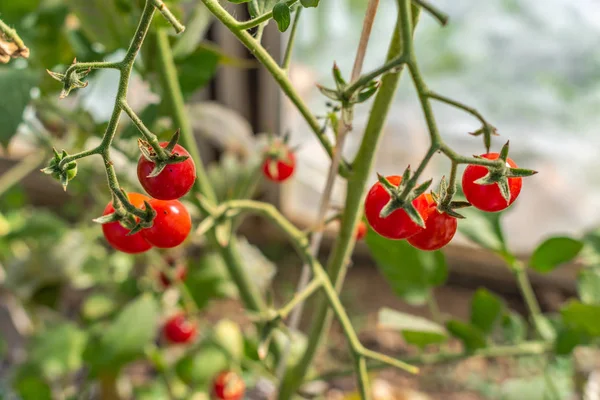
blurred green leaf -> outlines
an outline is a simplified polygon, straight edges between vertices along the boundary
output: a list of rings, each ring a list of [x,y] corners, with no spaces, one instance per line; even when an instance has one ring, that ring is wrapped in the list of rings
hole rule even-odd
[[[547,400],[546,388],[546,384],[543,377],[538,376],[531,378],[512,378],[505,381],[501,388],[501,393],[499,399],[504,400]]]
[[[245,268],[254,285],[261,291],[265,291],[270,287],[276,272],[276,267],[262,252],[259,248],[249,243],[247,239],[242,236],[238,236],[236,242],[237,247]]]
[[[148,384],[141,386],[136,387],[134,390],[134,398],[137,400],[162,400],[170,398],[169,392],[165,384],[162,380],[155,380]]]
[[[319,0],[300,0],[301,5],[306,8],[313,7],[317,7],[319,4]]]
[[[209,50],[203,48],[199,48],[190,54],[177,62],[179,81],[185,98],[193,94],[199,89],[205,86],[215,75],[219,62],[219,55]]]
[[[499,318],[502,313],[503,305],[501,300],[495,295],[483,288],[479,288],[474,294],[471,303],[471,323],[478,328],[485,334],[490,334]]]
[[[277,3],[273,8],[273,18],[276,22],[280,32],[285,32],[288,28],[291,22],[290,7],[285,3]]]
[[[47,379],[52,380],[56,379],[68,373],[76,371],[82,364],[82,355],[86,341],[86,334],[80,330],[75,325],[68,323],[64,323],[40,332],[33,337],[29,348],[28,360],[39,368]]]
[[[592,304],[600,304],[600,268],[588,268],[580,271],[578,276],[577,283],[578,293],[580,298],[583,303]]]
[[[392,287],[395,293],[411,304],[423,304],[426,300],[430,288],[444,283],[447,276],[447,267],[444,254],[439,251],[433,252],[424,252],[414,248],[405,241],[397,241],[384,238],[369,229],[366,239],[371,254],[380,270]]]
[[[49,384],[42,379],[39,375],[32,374],[21,374],[19,373],[13,384],[15,390],[19,395],[21,400],[52,400],[52,393]]]
[[[422,348],[430,344],[441,343],[447,341],[447,333],[444,327],[427,319],[393,310],[388,308],[381,308],[378,314],[378,327],[397,330],[401,332],[407,342],[413,344]]]
[[[227,297],[235,297],[237,294],[237,289],[229,277],[226,266],[217,252],[207,252],[200,258],[190,260],[190,265],[188,269],[188,276],[184,282],[192,296],[197,306],[201,309],[207,306],[211,299]]]
[[[6,147],[11,139],[17,133],[17,128],[22,121],[24,111],[30,100],[30,93],[36,82],[35,76],[25,69],[19,70],[6,67],[0,67],[0,93],[4,93],[0,98],[0,121],[3,121],[0,125],[0,146]]]
[[[213,18],[211,13],[202,2],[198,2],[194,7],[189,19],[186,23],[186,29],[182,34],[178,35],[177,39],[173,47],[173,55],[175,59],[179,59],[188,55],[193,52],[204,38]]]
[[[555,350],[556,354],[561,355],[566,355],[571,353],[575,347],[586,342],[587,338],[585,334],[579,331],[572,329],[564,328],[559,331],[556,338],[555,345]]]
[[[466,237],[483,248],[499,253],[504,253],[506,250],[506,244],[501,224],[501,219],[502,213],[485,213],[471,207],[459,211],[466,217],[458,225],[459,232]]]
[[[230,320],[224,319],[218,322],[213,331],[213,341],[222,348],[228,356],[232,358],[234,361],[238,362],[242,359],[244,350],[244,344],[243,335],[239,325]]]
[[[447,330],[455,337],[461,340],[465,348],[465,350],[471,352],[480,348],[486,347],[486,341],[484,333],[474,326],[473,325],[456,320],[451,320],[446,323]]]
[[[583,263],[589,266],[595,266],[600,265],[600,229],[595,229],[597,230],[590,231],[585,234],[582,239],[584,245],[579,257]]]
[[[28,14],[33,12],[37,10],[41,1],[42,0],[21,0],[17,1],[3,1],[0,6],[0,11],[2,18],[8,25],[12,26],[16,24],[24,17]]]
[[[108,296],[104,294],[93,294],[87,297],[82,306],[82,313],[83,317],[90,321],[93,321],[104,317],[108,315],[113,312],[116,308],[116,304],[114,300]]]
[[[229,368],[230,362],[225,354],[217,345],[211,344],[204,344],[200,349],[193,353],[186,355],[176,363],[175,370],[180,379],[191,385],[198,386],[205,386],[209,384],[216,374],[225,369]]]
[[[541,243],[535,250],[529,261],[530,267],[537,271],[543,273],[552,271],[553,269],[562,264],[570,261],[576,257],[584,246],[583,242],[569,237],[552,237]]]
[[[592,304],[583,304],[576,300],[572,300],[560,310],[563,318],[565,325],[569,327],[588,334],[591,336],[600,336],[600,305]]]
[[[512,311],[509,311],[503,315],[502,320],[502,329],[505,340],[510,343],[520,343],[526,339],[527,331],[527,326],[524,319],[518,314]]]
[[[113,372],[119,370],[121,366],[136,359],[144,354],[144,348],[153,341],[157,334],[159,310],[158,304],[151,296],[144,294],[129,303],[106,328],[100,330],[101,336],[89,341],[84,356],[85,360],[89,363],[93,373],[108,369]]]
[[[30,49],[31,56],[29,62],[37,66],[47,68],[53,70],[56,66],[70,64],[75,56],[67,35],[65,35],[66,29],[66,18],[69,12],[68,7],[61,2],[51,2],[45,1],[30,17],[26,24],[28,29],[22,30],[23,35],[23,39]],[[44,77],[47,79],[41,82],[47,82],[48,78]]]

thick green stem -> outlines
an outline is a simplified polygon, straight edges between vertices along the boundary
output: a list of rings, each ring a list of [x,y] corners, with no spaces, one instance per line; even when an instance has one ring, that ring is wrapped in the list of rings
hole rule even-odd
[[[341,230],[328,264],[328,272],[337,289],[340,289],[345,277],[349,258],[353,249],[354,233],[360,217],[363,198],[366,186],[371,173],[374,160],[385,121],[397,88],[400,77],[400,70],[383,77],[381,86],[373,104],[362,142],[353,165],[353,171],[348,180],[347,195],[341,225]],[[332,317],[326,300],[322,298],[314,307],[313,319],[306,352],[300,361],[286,376],[280,388],[279,400],[285,400],[291,398],[304,379],[323,337],[328,332]],[[400,36],[401,28],[400,14],[388,52],[387,60],[393,60],[403,54],[403,43]]]
[[[325,135],[321,132],[322,128],[316,118],[311,112],[294,88],[286,73],[260,44],[248,33],[240,28],[238,22],[221,6],[217,0],[202,0],[206,6],[250,51],[269,72],[279,85],[281,89],[296,107],[329,155],[331,157],[333,153],[333,145]],[[345,177],[349,175],[350,171],[348,164],[345,161],[340,164],[340,174]]]

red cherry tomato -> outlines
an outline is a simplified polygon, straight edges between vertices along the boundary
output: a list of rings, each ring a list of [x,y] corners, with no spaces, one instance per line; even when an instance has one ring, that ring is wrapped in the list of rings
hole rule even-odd
[[[356,241],[360,241],[361,240],[366,236],[368,228],[364,221],[359,221],[359,223],[356,229],[355,235]]]
[[[194,184],[196,177],[196,171],[194,162],[187,151],[181,146],[177,144],[174,148],[172,154],[189,157],[184,161],[179,163],[167,165],[160,174],[154,177],[148,177],[154,168],[156,164],[142,156],[138,159],[137,173],[139,181],[148,194],[156,199],[167,200],[177,199],[188,193]],[[159,145],[164,148],[169,143],[163,142]]]
[[[239,400],[243,398],[245,390],[245,384],[241,377],[236,373],[232,371],[223,371],[217,375],[213,382],[213,396],[219,400]]]
[[[489,212],[497,212],[505,209],[511,205],[517,198],[522,188],[522,178],[508,178],[509,189],[510,193],[510,200],[508,203],[503,197],[497,184],[485,185],[476,184],[475,181],[486,175],[489,171],[486,167],[478,165],[468,165],[462,177],[462,186],[466,199],[475,207],[481,210]],[[498,159],[499,153],[488,153],[480,156],[492,160]],[[516,163],[511,159],[507,157],[507,163],[509,167],[513,168],[517,167]]]
[[[413,221],[403,209],[396,210],[385,218],[380,217],[381,211],[390,199],[390,195],[378,181],[371,188],[366,196],[365,205],[365,215],[371,227],[381,236],[391,239],[404,239],[417,233],[423,229]],[[426,212],[428,205],[426,197],[423,194],[413,200],[413,205],[425,221],[428,216]],[[388,181],[397,187],[400,184],[402,177],[394,175],[387,177]]]
[[[185,314],[179,313],[168,319],[163,328],[163,332],[164,336],[169,342],[178,344],[191,342],[197,334],[197,328],[194,323],[187,320]]]
[[[267,157],[264,162],[262,167],[264,176],[271,181],[280,183],[288,179],[294,172],[296,163],[295,154],[290,150],[286,148],[284,153],[286,154],[279,158],[273,158]]]
[[[431,195],[426,193],[426,196],[429,206],[427,210],[428,215],[425,229],[407,239],[408,243],[419,249],[428,251],[437,250],[443,247],[451,241],[455,234],[457,229],[457,219],[445,213],[438,211]]]
[[[118,221],[107,223],[102,225],[103,234],[110,245],[117,250],[127,253],[133,254],[145,252],[153,246],[145,240],[140,232],[133,235],[128,235],[130,230],[121,225]],[[137,208],[142,208],[144,205],[144,201],[151,201],[148,197],[138,193],[129,193],[128,196],[129,202]],[[107,215],[115,211],[111,201],[105,208],[103,215]]]
[[[176,200],[163,200],[154,199],[150,200],[151,207],[157,212],[152,227],[142,230],[141,232],[145,240],[151,244],[159,248],[170,248],[175,247],[182,243],[186,238],[191,230],[191,218],[187,210],[183,204]]]

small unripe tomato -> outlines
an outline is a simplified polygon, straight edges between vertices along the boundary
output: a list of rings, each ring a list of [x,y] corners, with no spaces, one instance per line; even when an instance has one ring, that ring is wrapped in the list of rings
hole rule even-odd
[[[288,179],[295,172],[296,161],[294,152],[284,145],[277,149],[278,153],[275,155],[267,154],[262,167],[263,173],[266,178],[274,182],[281,183]]]
[[[358,224],[356,229],[355,236],[356,241],[358,241],[362,240],[366,236],[368,229],[366,223],[361,220]]]
[[[194,162],[185,148],[177,144],[173,147],[172,155],[187,156],[187,159],[179,163],[169,164],[155,177],[148,177],[155,167],[155,163],[142,156],[138,159],[137,173],[139,181],[148,194],[154,198],[162,200],[173,200],[181,198],[189,192],[195,182],[196,176],[196,170]],[[164,149],[168,144],[167,142],[163,142],[159,144]]]
[[[186,314],[180,313],[173,316],[167,320],[163,328],[163,335],[169,342],[179,344],[188,343],[194,340],[197,333],[197,328],[194,323],[186,319]]]
[[[135,254],[144,252],[152,248],[152,245],[146,241],[140,232],[136,233],[132,235],[128,235],[131,229],[124,227],[119,221],[107,223],[102,225],[103,234],[110,245],[117,250],[131,254]],[[128,193],[128,201],[137,208],[144,208],[144,201],[151,201],[148,197],[138,193]],[[107,215],[116,212],[111,201],[106,207],[102,215]]]
[[[387,190],[382,186],[380,182],[376,182],[371,188],[367,194],[365,201],[365,215],[370,225],[376,233],[384,237],[398,240],[407,238],[421,231],[423,228],[416,224],[403,209],[397,209],[383,219],[379,214],[389,201],[391,197]],[[412,203],[425,222],[427,217],[426,211],[428,206],[427,200],[424,195],[419,195]],[[398,186],[402,180],[402,176],[393,175],[386,178],[393,186]]]
[[[464,172],[462,179],[462,188],[466,198],[473,206],[481,210],[489,212],[496,212],[501,211],[509,207],[516,199],[519,195],[522,187],[522,178],[518,177],[508,178],[508,182],[510,194],[510,200],[507,202],[503,196],[497,184],[484,185],[476,184],[475,181],[487,175],[489,171],[485,166],[477,165],[468,165]],[[498,159],[499,153],[487,153],[480,156],[492,160]],[[517,168],[516,163],[508,157],[506,161],[508,167],[513,168]]]
[[[152,199],[149,203],[156,213],[156,216],[153,221],[153,225],[149,228],[143,229],[141,233],[146,241],[158,248],[172,248],[181,244],[186,238],[191,230],[191,218],[187,210],[183,204],[176,200],[164,200]]]
[[[425,194],[427,200],[429,205],[427,209],[427,220],[425,228],[421,231],[407,239],[412,246],[422,250],[429,251],[437,250],[443,247],[451,241],[455,234],[457,229],[457,219],[443,212],[438,211],[435,202],[430,194]]]
[[[236,373],[230,370],[219,373],[213,382],[213,398],[220,400],[239,400],[243,398],[245,390],[245,384],[241,377]]]

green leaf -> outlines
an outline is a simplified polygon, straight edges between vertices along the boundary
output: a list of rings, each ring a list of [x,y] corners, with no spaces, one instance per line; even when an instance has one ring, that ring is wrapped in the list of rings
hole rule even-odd
[[[82,306],[82,316],[88,320],[92,321],[103,318],[111,313],[115,310],[117,305],[114,300],[106,295],[102,294],[92,294],[85,300]]]
[[[502,329],[505,340],[509,343],[519,343],[525,340],[527,333],[527,326],[522,316],[514,312],[510,311],[503,315],[502,320]]]
[[[301,5],[306,8],[313,7],[317,7],[319,4],[319,0],[300,0]]]
[[[530,267],[537,271],[542,273],[549,272],[561,264],[568,262],[574,259],[579,253],[582,250],[584,243],[569,237],[552,237],[541,243],[535,250],[529,261]]]
[[[238,294],[236,287],[231,281],[228,274],[227,269],[221,257],[216,252],[208,252],[198,259],[194,259],[190,261],[187,277],[185,283],[197,306],[201,309],[207,306],[212,299],[227,297],[234,297]]]
[[[587,336],[581,332],[574,329],[570,329],[566,328],[559,331],[555,343],[555,350],[556,354],[561,355],[566,355],[571,353],[575,347],[579,345],[587,342]]]
[[[465,350],[471,352],[480,348],[484,348],[486,345],[485,335],[475,326],[456,320],[451,320],[446,323],[447,330],[455,337],[461,340],[465,348]]]
[[[219,62],[219,55],[212,51],[201,47],[181,60],[177,61],[179,81],[181,86],[184,97],[188,97],[207,84],[213,78],[216,73]]]
[[[502,301],[495,295],[483,288],[479,288],[476,292],[473,297],[471,304],[471,323],[478,328],[485,334],[490,334],[494,327],[502,312],[503,306]]]
[[[582,269],[579,273],[577,281],[577,285],[579,297],[583,303],[592,304],[600,304],[600,268]]]
[[[239,362],[243,356],[244,348],[244,344],[243,335],[239,326],[239,325],[232,321],[224,319],[218,322],[213,331],[213,339],[217,345],[219,345],[231,359]]]
[[[177,374],[185,383],[196,386],[207,385],[213,378],[216,374],[230,366],[230,361],[225,354],[217,345],[211,344],[205,344],[196,352],[188,354],[178,361],[175,366],[175,370]]]
[[[444,327],[427,319],[386,308],[381,308],[378,314],[378,326],[384,328],[393,329],[401,332],[408,343],[413,344],[422,348],[430,344],[441,343],[447,341],[447,333]]]
[[[19,373],[13,384],[14,389],[19,395],[21,400],[52,400],[53,396],[49,385],[40,376],[33,373],[23,374]]]
[[[144,294],[129,303],[106,328],[99,329],[98,336],[89,342],[83,357],[91,365],[93,373],[104,370],[118,371],[121,366],[138,358],[144,354],[144,348],[154,340],[157,331],[159,312],[158,304],[150,295]]]
[[[82,364],[82,355],[86,341],[86,334],[78,329],[74,324],[66,323],[51,328],[37,334],[32,339],[30,344],[28,361],[37,366],[42,372],[47,379],[52,380],[56,379],[66,374],[77,370]]]
[[[405,241],[390,240],[382,237],[370,229],[365,240],[371,254],[381,272],[389,283],[396,294],[411,304],[425,304],[430,288],[444,284],[447,277],[447,267],[445,257],[440,251],[432,252],[424,252],[414,248]]]
[[[0,146],[6,147],[12,138],[16,133],[18,127],[22,121],[24,111],[30,100],[30,93],[35,84],[34,76],[26,70],[19,70],[2,67],[0,70],[0,93],[4,93],[0,98],[0,121],[3,121],[0,125]]]
[[[280,32],[285,32],[288,28],[291,22],[291,18],[289,6],[285,3],[279,3],[274,6],[273,11],[273,18],[276,22]]]
[[[561,315],[566,326],[588,334],[595,337],[600,336],[600,305],[592,304],[584,304],[572,299],[566,306],[561,309]]]
[[[466,219],[462,220],[458,227],[459,232],[475,243],[486,249],[499,253],[503,253],[506,249],[506,245],[501,223],[501,217],[502,213],[485,213],[473,208],[468,208],[460,211]]]

